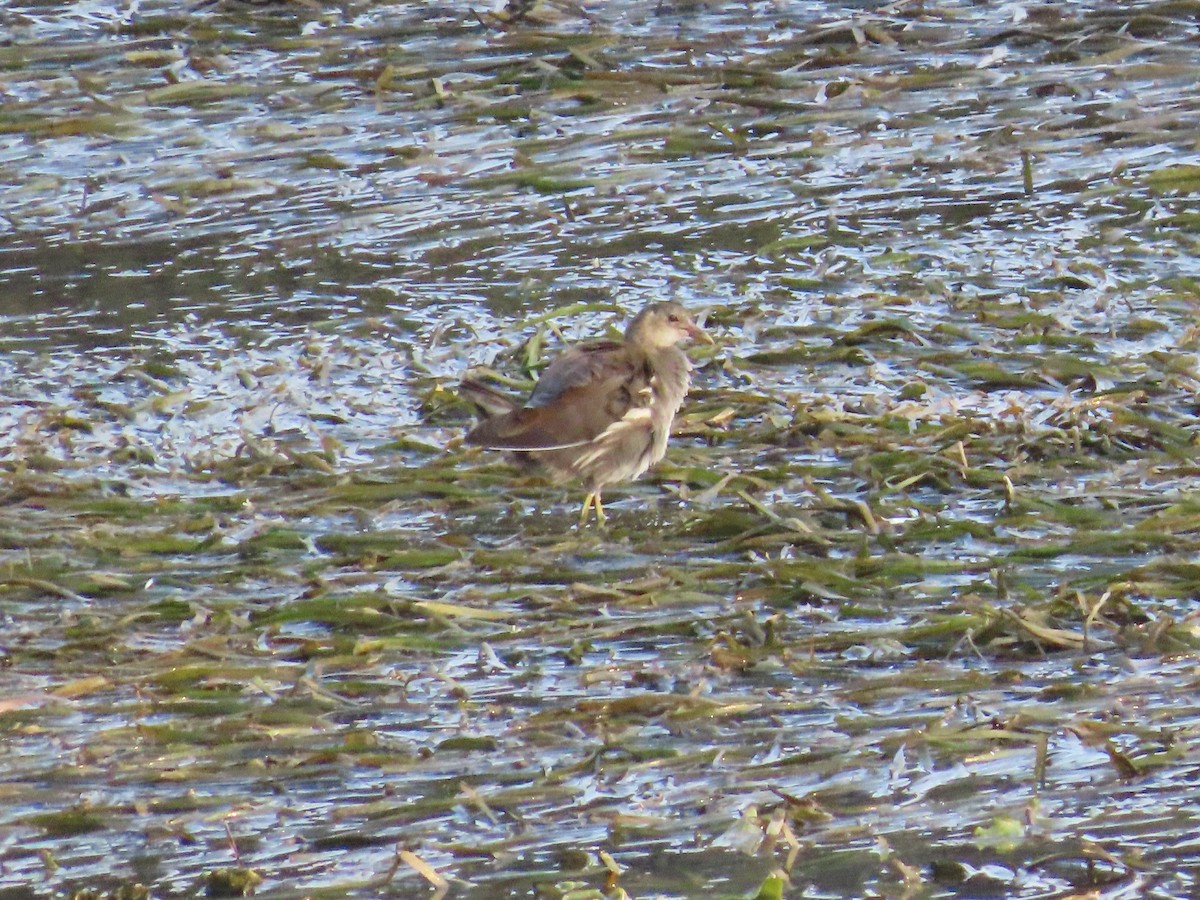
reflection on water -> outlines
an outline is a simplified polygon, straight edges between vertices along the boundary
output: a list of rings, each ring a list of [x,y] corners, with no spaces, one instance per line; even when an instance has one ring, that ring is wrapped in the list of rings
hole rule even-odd
[[[526,21],[488,29],[465,7],[412,2],[212,3],[10,3],[0,10],[0,505],[0,714],[7,786],[0,888],[70,890],[134,875],[166,894],[192,891],[203,872],[244,861],[281,890],[410,895],[416,874],[366,888],[407,848],[457,880],[455,895],[494,898],[604,884],[610,852],[630,896],[749,895],[787,856],[787,844],[738,855],[720,837],[778,808],[801,845],[791,876],[796,896],[1020,896],[1149,889],[1132,849],[1153,867],[1161,897],[1194,891],[1193,636],[1195,337],[1196,50],[1187,5],[1151,2],[1030,5],[790,2],[541,4]],[[564,526],[567,495],[462,451],[453,383],[473,364],[526,376],[523,342],[593,337],[656,295],[706,310],[720,347],[697,353],[696,387],[658,481],[613,491],[614,534],[576,534]],[[538,321],[539,313],[576,304],[577,314]],[[81,818],[36,819],[78,804]]]

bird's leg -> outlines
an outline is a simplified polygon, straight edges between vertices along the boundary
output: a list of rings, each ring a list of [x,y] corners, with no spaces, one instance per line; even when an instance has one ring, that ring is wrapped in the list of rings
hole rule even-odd
[[[606,526],[607,517],[602,504],[599,489],[588,493],[585,497],[579,520],[579,526],[582,527],[587,524],[588,515],[590,510],[594,508],[598,526],[602,528]]]

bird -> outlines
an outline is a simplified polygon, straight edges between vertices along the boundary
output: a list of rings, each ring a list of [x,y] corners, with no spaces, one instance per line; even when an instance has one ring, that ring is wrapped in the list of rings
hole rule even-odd
[[[557,482],[580,479],[587,491],[579,519],[580,528],[586,525],[592,509],[601,529],[608,522],[600,494],[607,484],[636,479],[664,457],[673,420],[688,391],[692,364],[679,345],[690,339],[714,342],[678,301],[660,301],[647,304],[628,324],[621,342],[602,340],[574,345],[555,358],[541,375],[530,396],[522,405],[491,387],[471,379],[463,380],[459,391],[476,406],[483,419],[464,437],[467,444],[507,452],[518,465],[540,470]]]

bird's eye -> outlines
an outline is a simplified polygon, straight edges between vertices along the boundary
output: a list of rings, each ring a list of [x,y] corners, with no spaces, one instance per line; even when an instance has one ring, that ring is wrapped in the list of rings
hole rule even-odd
[[[680,315],[672,313],[668,315],[668,322],[674,324],[678,324],[680,321]]]

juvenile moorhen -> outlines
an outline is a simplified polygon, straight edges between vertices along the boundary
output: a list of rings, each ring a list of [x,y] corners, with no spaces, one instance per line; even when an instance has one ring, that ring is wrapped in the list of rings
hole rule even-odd
[[[577,345],[565,351],[545,369],[528,400],[520,407],[510,398],[481,383],[466,379],[460,389],[479,409],[484,418],[464,439],[469,444],[508,452],[520,464],[541,469],[556,481],[580,478],[587,490],[579,522],[585,524],[592,507],[601,528],[607,523],[600,492],[606,484],[637,478],[664,457],[673,419],[689,388],[690,363],[678,344],[689,338],[713,341],[677,302],[654,302],[643,308],[627,327],[622,342],[600,341]]]

